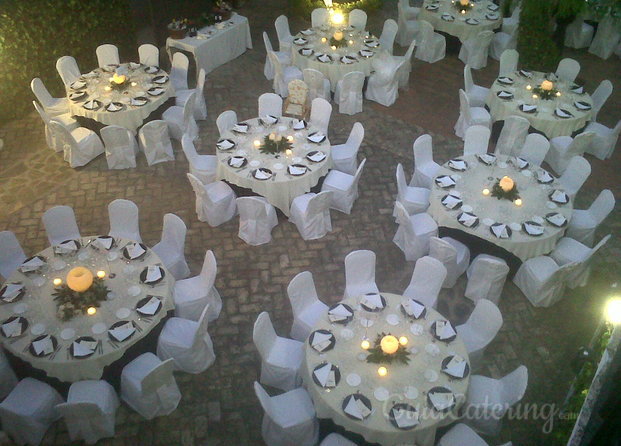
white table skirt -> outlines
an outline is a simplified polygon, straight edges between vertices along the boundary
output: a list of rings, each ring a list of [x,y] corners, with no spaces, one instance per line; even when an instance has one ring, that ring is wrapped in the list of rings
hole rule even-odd
[[[527,90],[525,86],[537,87],[544,79],[544,73],[534,72],[532,78],[527,78],[516,72],[509,77],[515,81],[512,85],[504,85],[496,80],[491,88],[486,101],[493,121],[503,120],[508,116],[517,115],[528,119],[532,127],[542,132],[549,138],[560,136],[570,135],[575,131],[584,127],[591,118],[591,110],[584,111],[578,109],[573,105],[575,101],[582,101],[592,105],[592,100],[589,94],[585,93],[581,95],[571,92],[566,82],[554,82],[555,86],[561,93],[561,97],[552,100],[532,99],[533,90]],[[553,112],[558,105],[574,114],[574,117],[565,119],[556,117]],[[517,107],[522,104],[530,104],[537,105],[539,110],[535,114],[523,112]],[[497,93],[502,90],[510,91],[514,94],[514,98],[510,100],[505,100],[498,97]]]
[[[456,172],[443,165],[437,175],[451,175],[460,177],[453,189],[443,189],[434,183],[432,187],[428,212],[440,226],[457,229],[490,242],[514,254],[523,261],[530,258],[546,254],[553,250],[557,242],[564,234],[565,228],[559,228],[544,222],[545,231],[543,235],[535,237],[529,235],[520,230],[513,230],[510,239],[499,239],[490,232],[490,227],[482,221],[486,218],[506,224],[515,223],[521,224],[537,216],[545,218],[546,214],[553,212],[561,212],[568,221],[571,217],[573,205],[572,200],[553,209],[547,206],[553,206],[548,198],[549,193],[560,187],[556,179],[551,185],[540,185],[533,177],[526,177],[511,164],[504,168],[496,166],[487,166],[479,161],[473,156],[459,157],[466,161],[470,167],[464,172]],[[508,200],[482,195],[482,190],[487,187],[491,191],[494,181],[506,175],[513,179],[517,185],[523,204],[519,207]],[[441,202],[442,198],[452,191],[459,191],[464,205],[472,206],[472,212],[479,217],[479,224],[474,228],[468,228],[460,224],[456,219],[463,209],[449,210]],[[507,160],[506,156],[499,156],[497,162]],[[495,179],[490,182],[490,177]],[[530,167],[525,171],[531,171]]]
[[[429,0],[425,0],[424,4],[419,13],[418,20],[423,20],[427,21],[433,26],[435,31],[440,31],[449,34],[458,38],[463,42],[472,37],[477,36],[480,32],[488,30],[493,30],[500,27],[502,23],[502,14],[500,10],[496,11],[499,18],[494,20],[488,20],[485,15],[493,12],[487,9],[493,2],[486,0],[475,3],[473,8],[465,14],[461,14],[458,10],[454,8],[450,0],[442,0],[438,3],[433,3]],[[446,21],[441,18],[443,13],[448,13],[455,17],[454,21]],[[474,18],[479,20],[479,24],[471,25],[464,21],[468,18]],[[424,8],[431,4],[438,4],[439,8],[434,11],[430,11]]]
[[[13,303],[3,303],[0,307],[0,322],[12,316],[18,315],[26,318],[29,324],[28,328],[24,335],[16,339],[0,336],[3,347],[12,354],[27,362],[37,369],[44,371],[49,377],[53,377],[65,382],[73,382],[89,379],[100,379],[104,368],[122,357],[126,350],[146,336],[174,307],[172,292],[175,281],[172,275],[162,266],[166,273],[163,281],[153,287],[140,283],[139,275],[143,269],[150,265],[161,264],[159,257],[149,249],[144,261],[136,260],[127,263],[120,253],[117,259],[109,261],[106,257],[107,253],[96,250],[90,247],[82,248],[80,252],[89,252],[89,259],[79,260],[77,256],[54,256],[52,248],[48,248],[38,254],[48,259],[48,265],[41,275],[26,275],[18,271],[9,277],[8,282],[22,282],[26,287],[26,293],[23,298]],[[57,306],[52,296],[53,288],[52,280],[58,277],[64,280],[68,271],[75,266],[86,266],[94,273],[99,270],[117,274],[115,278],[105,278],[105,285],[117,296],[110,300],[103,301],[94,316],[81,315],[64,322],[56,316]],[[28,347],[36,336],[31,331],[36,324],[43,324],[45,328],[43,333],[55,336],[60,349],[55,356],[37,357],[28,352]],[[88,358],[76,359],[67,354],[73,340],[82,336],[89,336],[102,343],[103,352],[94,354]],[[136,331],[129,339],[118,343],[118,349],[110,343],[107,328],[119,320],[134,321],[143,331]],[[138,301],[145,298],[147,294],[161,296],[162,306],[158,313],[146,320],[134,310]],[[61,338],[60,332],[68,328],[75,329],[75,335],[66,340]],[[99,323],[105,324],[106,328],[103,333],[94,334],[91,327]],[[128,296],[128,288],[135,285],[139,287],[140,293],[136,296]],[[118,318],[116,312],[122,308],[127,308],[130,312],[128,317]],[[43,277],[46,281],[38,288],[32,281],[38,277]],[[58,270],[54,269],[54,262],[65,262],[68,266]],[[124,247],[130,240],[117,239],[117,247]],[[17,314],[15,310],[25,305],[27,309],[22,313]],[[89,241],[93,237],[84,237],[82,241],[82,246]],[[118,253],[118,248],[111,251]]]
[[[290,128],[290,124],[294,119],[286,117],[282,117],[279,123],[270,128],[266,128],[260,125],[258,118],[243,121],[250,124],[250,134],[242,135],[230,131],[222,137],[235,141],[236,147],[228,151],[216,150],[218,158],[217,178],[250,189],[262,196],[288,216],[291,203],[294,198],[310,191],[312,187],[316,185],[321,177],[327,174],[333,164],[331,156],[331,147],[327,137],[321,144],[310,143],[306,138],[308,134],[318,130],[309,126],[308,130],[294,131]],[[277,158],[273,155],[260,153],[253,145],[254,139],[263,142],[264,136],[272,132],[285,136],[294,136],[292,156],[288,157],[283,153]],[[271,170],[275,175],[271,180],[258,180],[251,176],[251,171],[257,167],[265,167]],[[287,164],[300,163],[308,166],[311,170],[301,176],[292,176],[287,174]],[[230,167],[227,162],[231,155],[244,155],[248,161],[245,168],[241,170]],[[319,150],[327,154],[326,158],[322,162],[313,163],[305,159],[306,154],[315,150]],[[259,166],[250,166],[251,161],[259,161]],[[280,170],[274,166],[278,163],[282,165]]]
[[[233,12],[231,19],[218,27],[226,26],[222,29],[217,29],[215,25],[208,26],[199,30],[199,33],[205,35],[205,39],[187,36],[182,39],[176,39],[168,38],[166,42],[166,49],[172,62],[173,48],[191,53],[195,57],[197,77],[200,69],[203,68],[207,74],[220,66],[242,55],[246,50],[253,48],[248,19]]]
[[[329,418],[348,431],[360,434],[369,442],[389,446],[405,445],[430,446],[434,444],[436,429],[455,420],[455,415],[465,398],[469,383],[469,375],[462,379],[451,379],[441,371],[441,361],[450,354],[457,354],[468,361],[468,356],[465,346],[459,337],[447,344],[436,340],[430,335],[430,325],[437,320],[447,320],[432,308],[427,307],[427,313],[424,319],[410,321],[401,311],[400,306],[403,296],[381,292],[388,304],[383,311],[376,313],[367,312],[359,306],[360,296],[352,297],[341,301],[354,309],[354,319],[346,325],[331,323],[326,313],[313,328],[332,331],[336,339],[335,348],[320,354],[310,346],[309,342],[305,342],[305,355],[301,370],[304,385],[310,393],[318,418]],[[366,335],[372,345],[377,335],[383,332],[398,337],[405,335],[408,339],[408,349],[414,348],[416,353],[410,355],[410,362],[406,365],[399,363],[387,364],[388,374],[380,378],[376,371],[381,364],[368,363],[363,359],[364,351],[359,345]],[[392,425],[387,417],[393,402],[409,404],[417,408],[420,415],[420,425],[410,430],[399,430]],[[341,405],[345,397],[358,392],[370,399],[373,407],[371,415],[363,421],[350,418],[343,412]],[[428,407],[426,392],[436,386],[448,387],[456,395],[457,403],[449,413],[439,413]],[[342,378],[337,386],[328,392],[313,381],[312,374],[314,367],[326,361],[338,366]],[[374,396],[375,389],[383,387],[391,394],[387,400],[381,401]],[[414,386],[418,391],[418,398],[410,399],[404,394],[406,386]],[[347,376],[352,373],[359,375],[362,382],[356,386],[348,385]],[[439,347],[439,353],[433,357],[424,349],[429,343]],[[430,369],[438,373],[437,381],[429,382],[425,377],[425,372]],[[409,326],[418,324],[425,327],[420,335],[413,335]],[[399,318],[398,325],[390,325],[386,319],[390,314]],[[362,318],[373,321],[373,325],[367,329],[360,324]],[[344,335],[346,330],[352,330],[353,336],[348,340]]]

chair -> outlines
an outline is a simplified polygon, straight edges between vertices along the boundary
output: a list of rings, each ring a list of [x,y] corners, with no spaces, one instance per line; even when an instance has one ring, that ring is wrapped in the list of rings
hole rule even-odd
[[[474,125],[466,128],[464,139],[464,148],[463,155],[467,156],[487,153],[491,131],[489,128],[481,125]]]
[[[228,110],[221,113],[217,118],[216,123],[219,133],[220,137],[223,138],[228,131],[235,126],[238,121],[236,111]]]
[[[517,28],[511,33],[503,32],[499,32],[495,33],[492,39],[492,42],[489,48],[489,56],[496,60],[500,60],[501,56],[505,51],[510,50],[515,50],[517,46],[518,28]]]
[[[398,62],[392,59],[375,59],[374,64],[375,72],[369,77],[365,94],[366,99],[374,101],[386,107],[391,106],[395,102],[399,95],[398,91],[399,83],[398,72],[405,64],[405,59]]]
[[[144,153],[149,166],[163,162],[174,161],[175,158],[171,141],[169,134],[169,129],[166,121],[160,120],[154,120],[142,126],[139,132],[139,140],[140,148]]]
[[[519,58],[519,54],[517,50],[513,49],[507,49],[501,53],[500,60],[499,73],[499,77],[512,75],[517,69]]]
[[[473,69],[480,69],[487,66],[487,60],[489,49],[494,33],[493,31],[487,30],[488,31],[483,31],[463,42],[458,56],[461,61],[468,65]]]
[[[591,273],[592,257],[610,240],[610,234],[603,238],[592,248],[583,244],[578,241],[568,237],[564,237],[560,239],[554,249],[549,255],[560,266],[568,264],[577,263],[578,265],[572,274],[568,275],[567,280],[567,286],[572,289],[586,286]]]
[[[459,423],[454,426],[442,436],[436,446],[489,446],[489,444],[467,425],[462,423]]]
[[[184,250],[185,240],[187,228],[183,220],[176,215],[171,213],[164,214],[161,239],[152,249],[157,255],[176,280],[179,280],[188,277],[190,271],[185,259]]]
[[[56,67],[57,71],[61,78],[65,86],[68,87],[82,75],[76,61],[72,56],[63,56],[58,59],[56,63]]]
[[[52,118],[48,124],[52,137],[56,144],[61,144],[63,148],[63,157],[69,164],[73,168],[84,166],[97,157],[102,154],[105,150],[102,142],[95,132],[83,127],[79,127],[71,131],[63,124],[55,118]]]
[[[0,274],[6,281],[11,275],[27,258],[19,242],[13,232],[7,230],[5,231],[0,231]]]
[[[414,40],[419,30],[419,24],[417,20],[420,9],[419,7],[411,7],[409,4],[409,0],[399,0],[398,5],[398,32],[396,38],[397,43],[401,46],[407,46]]]
[[[613,193],[608,189],[603,189],[596,199],[592,202],[588,209],[584,210],[573,208],[572,215],[565,235],[574,239],[588,246],[592,246],[594,242],[594,236],[597,228],[610,213],[614,210],[615,204],[615,199]]]
[[[396,221],[399,226],[395,235],[392,241],[403,251],[407,261],[415,261],[428,254],[429,248],[430,238],[438,236],[438,228],[437,224],[430,215],[424,212],[410,216],[405,208],[400,202],[395,202]]]
[[[398,163],[396,170],[396,174],[397,190],[398,192],[396,201],[402,204],[409,215],[425,212],[429,206],[429,202],[430,190],[426,188],[420,187],[408,186],[402,164]],[[392,213],[396,216],[396,208]]]
[[[488,435],[495,436],[499,435],[502,425],[502,418],[508,410],[522,399],[527,388],[528,382],[528,369],[522,365],[499,380],[478,375],[470,376],[470,386],[464,406],[464,422],[479,432]]]
[[[595,136],[595,132],[584,132],[577,135],[573,138],[570,136],[560,136],[551,139],[549,150],[545,156],[545,160],[552,168],[556,174],[563,174],[567,168],[570,160],[575,156],[582,156],[590,145]]]
[[[517,148],[523,147],[527,136],[530,123],[527,119],[516,115],[511,115],[504,119],[503,126],[497,141],[495,151],[496,155],[500,154],[510,156],[517,156]]]
[[[585,16],[584,14],[579,14],[574,21],[567,26],[565,32],[564,46],[579,49],[589,47],[593,38],[594,32],[594,27],[591,25],[584,22]]]
[[[155,45],[149,44],[143,44],[138,47],[139,61],[142,64],[148,66],[159,66],[159,49]]]
[[[471,68],[467,63],[464,67],[464,90],[469,100],[470,105],[476,107],[484,107],[488,95],[490,90],[489,88],[484,87],[474,84],[472,76]]]
[[[169,128],[169,132],[171,137],[179,141],[183,138],[186,134],[194,140],[198,138],[198,127],[194,118],[194,106],[196,98],[196,92],[192,92],[187,99],[183,107],[177,106],[171,106],[162,114],[162,118],[167,124]]]
[[[292,279],[287,288],[288,297],[292,308],[293,320],[290,336],[293,339],[303,342],[308,338],[319,319],[325,315],[328,310],[328,306],[319,300],[311,271],[305,271],[298,274]]]
[[[394,42],[398,31],[398,24],[392,19],[387,19],[384,23],[379,39],[379,44],[381,49],[385,50],[388,54],[392,55],[393,53]]]
[[[60,152],[64,150],[64,139],[63,135],[54,135],[49,124],[52,119],[65,127],[70,133],[79,128],[82,129],[77,121],[72,117],[70,113],[66,113],[53,116],[50,116],[38,102],[32,101],[35,109],[38,113],[43,121],[45,126],[45,130],[46,142],[49,148],[50,148],[56,152]],[[78,139],[89,133],[79,129],[75,134],[74,138]]]
[[[308,100],[312,101],[317,97],[330,101],[331,97],[331,90],[330,81],[319,71],[312,68],[307,68],[303,70],[303,79],[309,89],[308,96]]]
[[[262,438],[268,446],[313,446],[318,442],[319,426],[312,400],[306,390],[298,388],[276,396],[270,397],[259,383],[255,382],[254,386],[255,392],[265,412],[262,423]]]
[[[595,134],[590,146],[587,148],[586,153],[592,154],[599,159],[603,160],[611,157],[614,151],[621,132],[621,120],[619,120],[613,129],[602,124],[591,121],[584,130],[584,132],[594,132]]]
[[[194,143],[189,135],[184,135],[181,142],[183,151],[188,161],[190,173],[200,180],[204,184],[208,184],[217,181],[217,155],[199,155],[196,150]]]
[[[174,53],[172,60],[171,72],[169,77],[172,85],[176,91],[189,89],[188,84],[188,78],[189,60],[187,56],[182,52],[178,52],[180,51]]]
[[[8,394],[14,389],[18,382],[18,380],[7,358],[2,349],[0,349],[0,400],[4,400]],[[3,243],[3,233],[8,231],[0,232],[0,249],[4,249]],[[0,260],[0,268],[2,268],[2,264]],[[3,251],[0,251],[0,255],[2,255]]]
[[[358,184],[366,161],[366,157],[359,165],[355,175],[352,175],[335,170],[331,170],[325,178],[321,190],[322,192],[328,190],[333,192],[331,200],[330,208],[337,210],[346,214],[350,214],[354,203],[358,196]]]
[[[363,110],[363,89],[365,78],[364,73],[357,71],[347,73],[342,79],[337,82],[334,95],[334,102],[339,104],[339,113],[351,115],[362,112]]]
[[[297,79],[302,80],[303,76],[302,72],[296,66],[283,66],[274,52],[268,53],[268,57],[271,62],[274,69],[273,90],[283,98],[288,97],[288,86],[290,82]]]
[[[311,25],[314,29],[316,27],[320,27],[323,25],[327,25],[329,20],[329,13],[328,9],[324,8],[315,8],[311,13]]]
[[[464,139],[466,129],[473,125],[482,125],[491,128],[491,117],[488,111],[482,107],[474,107],[470,105],[468,97],[463,89],[459,89],[460,107],[460,114],[458,120],[454,126],[455,134],[461,138]]]
[[[139,226],[139,207],[132,201],[124,199],[114,199],[108,206],[109,221],[110,225],[109,235],[118,238],[122,238],[137,242],[142,242]]]
[[[56,408],[60,415],[64,418],[71,441],[84,440],[86,444],[95,444],[99,439],[113,437],[115,433],[115,417],[119,404],[119,400],[113,387],[104,380],[87,380],[75,382],[70,386],[66,403],[57,404]]]
[[[195,89],[182,90],[176,91],[175,105],[183,108],[192,94],[195,93],[195,97],[193,114],[195,120],[207,120],[207,108],[204,93],[204,86],[206,78],[205,70],[201,68],[199,71]]]
[[[444,36],[434,32],[433,26],[428,22],[424,20],[419,20],[419,30],[417,38],[418,46],[416,50],[415,57],[429,63],[433,63],[443,59],[445,57],[446,45],[446,41]]]
[[[344,259],[345,269],[345,275],[346,285],[343,298],[346,299],[350,297],[362,296],[367,293],[380,293],[375,280],[376,256],[374,252],[369,250],[356,250],[349,253]]]
[[[365,30],[367,22],[367,15],[365,11],[360,9],[354,9],[349,12],[349,16],[348,20],[349,26],[353,27],[359,30]]]
[[[266,57],[264,65],[264,74],[267,80],[274,80],[274,69],[269,57],[269,53],[273,52],[279,60],[282,66],[286,66],[291,65],[291,56],[289,52],[275,51],[274,50],[268,35],[264,30],[263,35],[263,39],[266,51]]]
[[[563,296],[568,278],[579,266],[577,263],[566,264],[561,267],[549,256],[539,256],[526,260],[522,264],[513,278],[513,282],[523,293],[533,306],[540,307],[548,307],[554,304]]]
[[[364,137],[364,128],[362,124],[357,122],[353,125],[347,140],[344,144],[332,145],[331,149],[331,153],[335,168],[340,171],[351,175],[355,175],[358,166],[357,159],[357,154]]]
[[[100,133],[103,140],[105,151],[107,164],[109,169],[123,169],[136,167],[136,155],[138,152],[138,145],[134,133],[126,128],[114,125],[110,125],[101,129]]]
[[[96,54],[98,62],[98,65],[101,69],[107,65],[119,65],[120,61],[118,49],[115,45],[111,44],[101,44],[96,49]]]
[[[173,317],[167,320],[159,336],[157,344],[157,356],[162,360],[172,359],[175,369],[194,374],[202,373],[215,362],[216,357],[211,338],[208,332],[208,320],[209,304],[201,312],[198,322],[178,317]]]
[[[325,437],[319,446],[357,446],[357,444],[351,441],[337,433],[331,433]]]
[[[199,221],[206,222],[213,227],[218,226],[232,219],[237,213],[236,196],[233,190],[224,181],[216,181],[205,185],[196,177],[190,173],[187,173],[188,178],[195,193],[196,205],[196,211]]]
[[[73,209],[70,206],[60,205],[49,208],[42,216],[42,220],[50,245],[57,245],[67,240],[79,240],[81,237]]]
[[[277,37],[279,42],[279,52],[285,53],[289,54],[291,49],[292,42],[294,38],[291,34],[288,19],[285,15],[280,15],[275,21],[275,28],[277,33]]]
[[[69,113],[69,105],[67,97],[56,98],[52,97],[40,78],[37,77],[32,79],[31,84],[31,90],[48,115],[53,116]]]
[[[301,382],[299,371],[304,355],[304,343],[295,340],[277,336],[268,313],[264,311],[258,315],[253,328],[253,341],[258,351],[261,358],[261,376],[260,380],[262,384],[277,388],[286,391],[294,389],[300,386]]]
[[[409,79],[412,68],[412,64],[411,61],[414,51],[416,45],[416,41],[412,40],[404,56],[393,56],[393,60],[399,62],[403,61],[403,63],[397,72],[398,84],[398,88],[406,90],[409,89]]]
[[[575,78],[576,78],[580,71],[580,64],[575,60],[571,58],[565,58],[560,61],[558,65],[555,73],[559,79],[568,82],[574,82]]]
[[[533,166],[540,166],[543,161],[548,159],[547,154],[549,153],[550,145],[550,141],[543,135],[536,133],[531,133],[526,136],[524,144],[520,151],[519,156],[529,162]]]
[[[570,159],[565,171],[558,179],[561,186],[570,197],[574,198],[577,193],[590,175],[591,171],[591,167],[589,162],[581,156],[575,156]]]
[[[591,96],[592,101],[591,118],[591,122],[597,121],[597,116],[599,112],[606,102],[612,93],[613,89],[612,83],[608,80],[603,80],[598,86]]]
[[[236,203],[239,214],[239,227],[238,236],[248,244],[255,246],[268,243],[272,240],[271,233],[272,229],[279,224],[275,209],[264,197],[241,197],[236,199]]]
[[[440,292],[447,273],[446,268],[441,261],[429,256],[423,256],[416,260],[415,266],[412,275],[409,285],[403,292],[403,296],[414,299],[431,308],[435,308],[437,303],[438,296]]]
[[[486,299],[479,299],[476,304],[474,309],[467,321],[463,324],[456,327],[457,333],[461,338],[464,343],[468,353],[472,370],[477,370],[481,364],[481,362],[486,346],[493,340],[503,324],[502,314],[496,305],[492,302]]]
[[[222,299],[215,285],[217,273],[217,264],[215,256],[211,250],[207,250],[204,259],[200,273],[192,277],[176,281],[174,288],[173,295],[175,307],[175,317],[193,321],[199,321],[201,314],[208,305],[209,309],[207,316],[209,322],[213,322],[219,317],[222,307]]]
[[[432,137],[427,134],[418,137],[413,143],[414,163],[414,173],[409,186],[416,186],[431,189],[435,177],[441,166],[433,160],[433,154]]]
[[[328,127],[329,127],[332,110],[331,104],[327,101],[321,98],[316,98],[312,100],[311,105],[309,121],[309,125],[313,127],[317,128],[321,131],[326,135],[328,134]]]
[[[264,117],[270,115],[276,117],[281,117],[283,108],[283,102],[282,98],[278,95],[274,93],[265,93],[260,95],[258,99],[258,117]]]
[[[480,254],[476,256],[467,270],[468,283],[464,295],[476,303],[479,299],[486,299],[497,305],[499,301],[509,270],[507,263],[502,259],[486,254]]]
[[[39,445],[50,425],[60,417],[55,407],[64,401],[57,391],[47,384],[33,378],[27,377],[18,382],[15,387],[0,405],[0,418],[4,432],[8,434],[18,444]]]
[[[304,194],[295,198],[292,202],[290,210],[290,222],[295,224],[301,236],[305,240],[314,240],[324,237],[327,233],[332,231],[330,212],[330,206],[332,195],[332,191],[325,191],[318,194],[312,193]]]
[[[299,79],[294,79],[287,85],[288,95],[285,101],[283,113],[292,116],[302,119],[308,114],[308,87],[304,81]]]
[[[613,53],[619,42],[621,35],[618,29],[616,18],[612,17],[612,15],[608,15],[599,22],[597,30],[589,48],[589,53],[593,54],[603,59],[608,59]]]
[[[460,242],[450,237],[444,237],[440,238],[436,236],[431,236],[429,242],[429,255],[434,258],[442,262],[446,268],[447,274],[444,282],[442,288],[452,288],[455,284],[457,280],[468,268],[470,260],[470,252],[467,246]]]
[[[505,33],[511,34],[517,30],[519,26],[520,17],[521,11],[521,5],[518,4],[513,10],[511,16],[503,18],[502,23],[501,31]]]
[[[131,408],[147,420],[160,416],[168,415],[176,409],[181,399],[181,395],[173,374],[174,364],[172,358],[162,362],[155,354],[148,352],[142,354],[125,366],[121,374],[121,399]]]

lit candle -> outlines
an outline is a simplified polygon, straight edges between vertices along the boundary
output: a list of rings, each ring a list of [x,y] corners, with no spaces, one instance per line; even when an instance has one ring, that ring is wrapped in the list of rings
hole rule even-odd
[[[529,92],[532,88],[533,87],[529,84],[527,85],[526,86],[526,90],[529,90]]]
[[[58,278],[54,278],[56,279],[53,279],[53,282],[54,286],[59,286],[63,283],[62,279]]]
[[[370,342],[366,339],[364,339],[361,343],[361,347],[362,349],[367,350],[370,348]]]
[[[484,196],[488,196],[490,194],[490,190],[488,188],[484,188],[482,191],[482,193]]]
[[[514,203],[517,206],[521,206],[522,204],[522,200],[519,198],[515,200]]]
[[[561,96],[561,92],[559,91],[557,91],[556,94],[557,97],[560,97]]]
[[[332,50],[336,50],[336,46],[332,45],[331,48]]]
[[[533,99],[537,99],[538,97],[538,95],[537,94],[533,94],[532,97]]]
[[[460,12],[461,14],[465,14],[467,12],[465,10],[461,10]]]
[[[131,82],[131,86],[135,86],[133,87],[137,86],[137,83],[136,82]]]
[[[353,45],[354,41],[353,40],[349,40],[349,45]]]
[[[399,339],[399,344],[403,346],[407,345],[408,343],[408,338],[404,336],[401,336]]]
[[[269,140],[274,141],[276,139],[276,135],[273,133],[272,132],[269,136]]]
[[[105,91],[110,91],[111,89],[111,87],[107,86],[105,87],[104,88]]]
[[[514,188],[514,182],[510,177],[506,176],[505,176],[500,179],[499,184],[499,185],[504,192],[508,192]]]
[[[379,376],[386,376],[388,372],[386,367],[382,366],[378,368],[377,372]]]
[[[261,144],[262,143],[258,140],[254,140],[253,143],[254,146],[258,148]]]
[[[322,37],[321,42],[325,43],[327,40],[327,38],[326,37]]]
[[[541,89],[547,91],[553,90],[552,89],[554,85],[551,81],[547,80],[544,80],[541,84]]]
[[[380,343],[380,347],[385,354],[394,354],[398,350],[399,346],[399,342],[396,337],[391,335],[388,335],[383,337]]]
[[[286,156],[289,157],[292,155],[292,150],[290,149],[286,149],[285,152]]]
[[[469,4],[469,0],[460,0],[460,4],[463,6],[467,6]]]
[[[293,136],[289,135],[288,137],[287,135],[287,141],[292,142],[294,140]]]
[[[344,36],[342,31],[336,31],[333,36],[336,41],[338,41],[342,40]]]
[[[99,271],[98,270],[96,274],[99,279],[101,279],[105,278],[106,274],[106,272],[102,270]]]
[[[87,314],[92,316],[92,315],[96,314],[97,311],[95,307],[89,307],[87,310]]]
[[[344,19],[344,15],[340,12],[338,11],[334,11],[332,14],[331,20],[333,24],[339,24],[343,23]]]

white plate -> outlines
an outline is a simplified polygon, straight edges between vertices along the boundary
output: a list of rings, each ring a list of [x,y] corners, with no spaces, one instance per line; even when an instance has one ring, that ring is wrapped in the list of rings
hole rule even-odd
[[[274,170],[280,170],[284,168],[284,165],[281,163],[274,163],[276,164],[272,164],[274,165],[272,166]]]
[[[68,265],[63,260],[57,259],[53,261],[51,266],[54,271],[59,271],[65,268]]]
[[[287,130],[287,126],[283,125],[279,125],[277,129],[281,132],[285,132]]]
[[[351,386],[353,387],[358,386],[361,382],[361,378],[358,374],[354,373],[349,373],[346,378],[346,382]]]
[[[440,349],[439,348],[436,344],[432,343],[430,343],[425,346],[425,350],[428,354],[432,356],[436,356],[440,353]]]
[[[471,206],[467,205],[464,205],[460,208],[465,212],[472,212],[473,208]]]
[[[40,287],[44,285],[46,282],[45,278],[41,276],[38,276],[32,280],[34,286],[35,285],[36,287]]]
[[[107,293],[107,300],[113,300],[117,297],[116,293],[115,293],[111,291]]]
[[[412,386],[406,386],[404,389],[404,395],[409,399],[415,399],[418,397],[418,393],[419,393],[417,388]]]
[[[107,325],[101,322],[93,325],[91,328],[92,333],[96,334],[100,334],[105,332],[107,329]]]
[[[521,173],[523,176],[528,177],[532,177],[533,174],[532,171],[528,170],[522,170]]]
[[[424,373],[425,378],[428,382],[432,383],[438,380],[439,375],[438,374],[435,370],[429,369],[427,369]]]
[[[451,192],[450,190],[450,195],[452,195],[456,197],[461,197],[461,192],[456,190],[452,190]]]
[[[557,204],[550,201],[549,200],[546,204],[546,206],[550,209],[556,209],[558,207]]]
[[[90,258],[90,253],[88,250],[84,250],[78,254],[78,258],[80,261],[84,261]]]
[[[357,355],[358,360],[362,361],[366,361],[366,359],[368,355],[367,353],[362,352]]]
[[[252,167],[256,167],[260,166],[261,162],[257,160],[253,160],[249,162],[249,165]]]
[[[415,347],[411,347],[409,350],[409,351],[412,355],[416,355],[418,353],[418,349]]]
[[[130,310],[127,308],[121,308],[117,310],[116,314],[117,318],[122,319],[123,319],[129,316],[130,314]]]
[[[424,330],[424,327],[420,324],[415,323],[410,325],[410,332],[415,335],[418,336],[422,334]]]
[[[395,326],[399,324],[400,323],[400,319],[398,315],[394,314],[389,314],[386,316],[386,320],[389,325]]]
[[[119,258],[119,252],[115,251],[109,251],[107,255],[107,260],[109,261],[113,261]]]
[[[133,274],[135,272],[136,268],[132,265],[126,265],[123,269],[123,273],[127,276],[129,276]]]
[[[360,324],[364,327],[368,328],[374,325],[374,321],[369,319],[363,318],[360,319]]]
[[[461,179],[462,178],[461,175],[457,174],[451,174],[452,178],[456,181]]]
[[[34,335],[39,335],[45,332],[46,327],[44,324],[38,323],[31,327],[31,333]]]
[[[544,223],[544,219],[540,216],[534,216],[530,219],[534,222],[537,223],[542,224]]]
[[[351,329],[345,328],[341,330],[340,334],[343,339],[348,340],[352,339],[354,335],[354,333]]]
[[[375,389],[374,394],[375,399],[379,401],[384,401],[388,399],[390,395],[390,393],[387,389],[383,387],[380,387]]]
[[[301,163],[303,161],[302,158],[298,157],[294,157],[293,159],[292,157],[292,162],[295,163]]]
[[[490,225],[494,224],[494,220],[490,218],[484,218],[483,220],[482,218],[482,223],[486,226],[492,226]]]
[[[497,165],[498,167],[503,169],[507,167],[507,163],[503,161],[501,161],[497,163]]]
[[[68,340],[74,337],[75,335],[75,330],[72,328],[66,328],[60,332],[60,337],[64,340]]]
[[[141,294],[142,290],[141,290],[140,286],[135,285],[130,287],[129,287],[127,291],[128,295],[132,297],[135,297]]]
[[[13,313],[18,314],[23,314],[28,308],[27,304],[23,303],[19,303],[15,305],[14,305],[12,309]]]
[[[509,226],[513,231],[517,231],[521,230],[521,225],[517,223],[513,222],[514,223],[510,223]]]

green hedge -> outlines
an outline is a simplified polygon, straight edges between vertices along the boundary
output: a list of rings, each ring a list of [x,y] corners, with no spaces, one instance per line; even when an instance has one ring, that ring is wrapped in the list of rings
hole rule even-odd
[[[517,48],[520,54],[520,65],[530,70],[534,70],[547,72],[554,71],[561,57],[561,52],[552,38],[553,32],[553,11],[549,2],[538,0],[522,0],[522,7],[520,15],[518,42]]]
[[[53,95],[57,97],[65,94],[64,88],[55,67],[56,59],[67,54],[75,57],[82,71],[88,71],[96,66],[95,48],[102,43],[112,43],[119,47],[122,59],[128,60],[137,58],[134,29],[128,0],[0,0],[0,86],[0,121],[19,117],[32,110],[31,100],[35,99],[30,90],[31,78],[40,77]]]
[[[289,9],[291,14],[310,20],[310,15],[313,9],[318,8],[325,8],[326,6],[323,0],[288,0]],[[361,9],[366,11],[367,13],[378,9],[382,6],[382,0],[363,0],[343,1],[333,0],[333,8],[347,13],[353,9]]]

